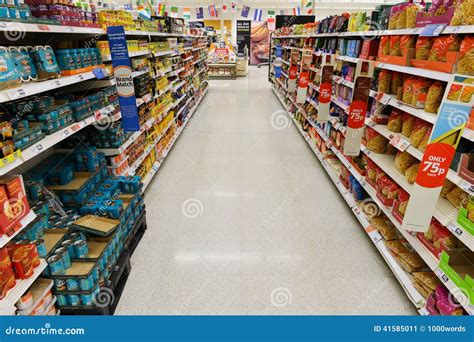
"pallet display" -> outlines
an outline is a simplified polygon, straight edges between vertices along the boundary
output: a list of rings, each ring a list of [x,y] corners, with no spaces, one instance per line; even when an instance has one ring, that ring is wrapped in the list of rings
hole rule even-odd
[[[474,98],[471,85],[474,80],[474,75],[466,64],[467,53],[472,52],[473,26],[452,26],[440,25],[437,35],[431,37],[426,26],[407,28],[388,27],[389,18],[374,27],[381,28],[371,32],[367,26],[357,26],[357,12],[348,17],[328,18],[312,24],[284,27],[272,34],[270,67],[269,73],[274,93],[297,128],[312,150],[413,303],[422,315],[457,314],[474,315],[473,277],[474,245],[473,222],[466,217],[472,208],[474,190],[473,171],[465,165],[472,158],[474,118],[472,108]],[[440,130],[447,130],[443,137],[449,137],[452,131],[457,135],[449,143],[456,151],[453,163],[431,176],[440,178],[445,184],[432,210],[427,203],[428,212],[431,222],[428,227],[416,227],[407,223],[413,219],[413,210],[409,213],[411,197],[418,198],[424,190],[419,174],[428,160],[436,160],[429,150]],[[454,52],[443,52],[449,56],[441,58],[436,45],[453,38],[458,49],[451,47]],[[449,310],[443,311],[435,304],[441,295],[448,296],[453,304]],[[462,117],[450,118],[445,109],[455,105],[464,110]],[[403,44],[401,50],[394,54],[395,43]],[[460,98],[453,93],[455,89],[459,91]],[[423,58],[427,56],[423,63],[415,58]]]
[[[147,228],[143,195],[208,91],[207,38],[200,29],[186,27],[184,19],[160,17],[134,19],[128,11],[100,10],[85,2],[82,8],[71,5],[36,5],[27,1],[18,5],[26,16],[20,23],[13,21],[0,22],[1,44],[6,46],[4,57],[14,74],[0,89],[0,102],[2,106],[2,155],[0,161],[0,189],[2,200],[11,206],[14,217],[2,222],[5,214],[0,214],[0,315],[110,315],[114,313],[131,269],[130,257],[143,237]],[[113,67],[119,59],[108,47],[111,40],[110,26],[123,26],[128,62],[131,66],[130,85],[136,99],[138,129],[130,128],[128,122],[130,109],[123,107],[123,80]],[[48,13],[60,10],[75,14],[66,17],[78,19],[70,22],[58,21],[58,17]],[[105,292],[113,294],[114,301],[104,305],[95,302],[95,297]],[[9,36],[21,26],[21,36],[12,45]],[[17,250],[26,251],[24,259],[17,261]],[[23,64],[14,64],[13,58],[21,59]],[[30,48],[16,48],[22,45],[35,46]]]

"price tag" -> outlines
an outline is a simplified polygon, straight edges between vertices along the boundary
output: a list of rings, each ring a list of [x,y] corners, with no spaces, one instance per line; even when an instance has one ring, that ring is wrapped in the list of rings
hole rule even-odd
[[[62,83],[58,80],[56,80],[52,83],[57,87],[63,86],[62,85]]]
[[[378,92],[376,96],[376,100],[381,103],[385,105],[388,105],[391,99],[391,97],[383,92]]]
[[[1,22],[0,24],[0,28],[4,29],[7,28],[7,24],[5,22]]]
[[[70,135],[71,131],[70,133],[69,129],[67,129],[63,131],[63,135],[65,139],[66,138]]]
[[[81,129],[81,126],[78,124],[75,125],[71,128],[73,132],[75,132]]]
[[[68,26],[69,32],[75,32],[75,31],[74,27],[70,26]]]
[[[376,123],[371,120],[369,120],[367,124],[367,126],[371,127],[372,128],[376,126]]]
[[[37,26],[39,30],[44,31],[50,31],[49,25],[38,24]]]
[[[78,73],[77,78],[82,81],[82,80],[86,79],[85,78],[83,74],[79,74]]]
[[[104,69],[102,68],[95,68],[93,71],[93,73],[97,79],[101,80],[102,79],[106,78],[107,76]]]
[[[472,184],[469,182],[465,180],[463,180],[460,185],[461,188],[472,195],[474,195],[474,184]]]
[[[44,146],[40,143],[36,145],[35,146],[33,152],[36,156],[37,155],[43,152],[44,148]]]
[[[429,24],[425,26],[424,27],[421,33],[420,32],[420,37],[435,37],[439,36],[446,26],[448,24]]]
[[[445,283],[446,283],[450,280],[449,279],[444,273],[441,269],[437,268],[435,271],[436,275]]]
[[[463,230],[462,230],[455,224],[451,222],[446,227],[453,233],[459,237],[463,235]]]
[[[10,91],[9,92],[10,98],[12,99],[16,99],[27,96],[26,95],[26,91],[22,88],[17,88]]]

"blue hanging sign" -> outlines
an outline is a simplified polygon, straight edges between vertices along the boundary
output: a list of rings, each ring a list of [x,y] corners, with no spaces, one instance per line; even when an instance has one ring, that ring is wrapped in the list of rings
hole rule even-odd
[[[135,92],[131,66],[127,45],[125,32],[123,26],[112,26],[107,28],[109,47],[112,59],[112,62],[121,111],[123,126],[125,132],[131,132],[140,131],[140,126],[136,102]]]

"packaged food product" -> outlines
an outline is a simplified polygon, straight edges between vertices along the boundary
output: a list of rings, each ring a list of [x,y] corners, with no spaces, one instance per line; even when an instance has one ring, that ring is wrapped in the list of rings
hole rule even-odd
[[[395,183],[392,179],[387,176],[383,176],[378,180],[378,184],[381,190],[381,194],[387,199],[392,200],[397,199],[399,187],[397,183]]]
[[[382,36],[380,41],[380,45],[379,50],[384,55],[390,55],[390,36]]]
[[[389,118],[388,119],[387,129],[393,132],[400,133],[402,129],[402,113],[398,110],[394,108],[390,114]]]
[[[447,289],[442,284],[436,287],[435,295],[436,297],[436,306],[439,311],[440,315],[463,315],[463,311],[462,307],[458,304],[453,302],[452,297]]]
[[[414,272],[412,275],[417,281],[421,283],[425,286],[429,288],[430,290],[435,291],[436,287],[440,285],[441,285],[441,281],[439,279],[434,273],[435,272],[427,271],[426,272],[422,271],[423,272]]]
[[[424,285],[419,282],[415,280],[412,281],[413,286],[420,294],[427,301],[431,294],[432,296],[432,292],[430,292]],[[416,273],[417,272],[413,272],[412,274]]]
[[[474,75],[474,36],[465,36],[462,42],[460,47],[459,56],[457,64],[457,73],[465,75],[470,75],[470,76]]]
[[[385,243],[386,247],[393,253],[397,254],[404,253],[408,253],[410,252],[407,248],[405,243],[404,240],[393,240],[395,241],[390,241]]]
[[[369,127],[367,127],[366,132],[367,148],[372,151],[376,153],[384,153],[386,149],[388,142],[388,140],[383,136],[373,129]]]
[[[390,10],[390,14],[388,28],[390,30],[397,29],[398,25],[399,11],[399,5],[394,5],[396,6],[392,6]]]
[[[459,0],[456,6],[454,14],[451,20],[450,25],[454,26],[467,25],[474,25],[474,0]]]
[[[406,151],[399,151],[396,156],[395,159],[395,166],[400,172],[404,174],[406,170],[412,166],[417,160],[416,158]]]
[[[430,37],[418,37],[415,48],[415,59],[420,60],[428,60],[433,43],[433,39]]]
[[[21,75],[16,65],[15,60],[13,56],[8,49],[4,47],[0,47],[0,90],[3,90],[19,86],[21,82]]]
[[[413,93],[411,103],[412,106],[420,108],[424,108],[426,101],[428,92],[431,82],[426,79],[422,78],[418,78],[413,84]]]
[[[409,3],[409,7],[408,5],[406,11],[407,12],[406,17],[406,28],[415,28],[416,26],[416,18],[417,14],[420,10],[420,8],[419,6],[412,3]]]
[[[418,147],[423,153],[426,150],[427,146],[428,145],[432,130],[432,126],[430,126],[426,132],[423,138]]]
[[[402,116],[402,129],[401,133],[406,137],[410,137],[415,121],[415,117],[407,113],[403,113]]]
[[[416,36],[410,35],[405,35],[400,37],[400,46],[402,53],[404,49],[411,48],[415,48],[416,46]]]
[[[393,225],[389,222],[387,220],[385,217],[379,217],[374,217],[371,221],[371,223],[377,230],[384,239],[386,241],[396,240],[400,238],[400,237],[397,231]]]
[[[418,148],[420,144],[426,133],[430,127],[429,123],[421,119],[416,119],[415,123],[414,124],[412,132],[410,136],[410,141],[411,145],[417,148]]]
[[[417,79],[416,77],[410,77],[410,78],[406,80],[403,86],[403,94],[402,98],[403,102],[405,102],[409,104],[411,104],[413,95],[413,86]]]
[[[398,199],[399,203],[398,207],[398,211],[402,216],[405,214],[408,203],[410,197],[409,193],[402,189],[400,189],[398,195]]]
[[[392,36],[390,36],[390,55],[393,56],[402,56],[401,47],[401,41],[400,36],[394,35]]]
[[[438,81],[437,81],[430,85],[427,95],[425,105],[424,107],[425,111],[432,113],[437,113],[439,107],[441,103],[445,89],[443,83]]]
[[[397,94],[400,87],[403,87],[403,78],[402,74],[397,72],[393,72],[391,78],[391,83],[390,94]]]
[[[369,179],[373,182],[377,181],[376,180],[377,170],[378,167],[377,166],[372,160],[368,159],[367,160],[367,169],[366,167],[367,175],[368,179]]]
[[[405,176],[407,180],[410,184],[414,184],[415,183],[418,172],[420,165],[420,163],[416,163],[411,166],[405,171]]]
[[[456,186],[446,197],[451,204],[458,209],[466,206],[469,200],[469,195],[464,191],[460,188]]]
[[[383,69],[379,74],[379,79],[378,90],[379,92],[383,92],[389,94],[391,90],[391,80],[392,74],[390,71]]]
[[[394,155],[398,152],[398,149],[396,147],[389,143],[387,146],[385,154]]]
[[[47,79],[56,78],[60,76],[60,70],[58,65],[56,59],[53,49],[49,46],[35,46],[34,48],[30,48],[30,53],[33,57],[38,75],[38,80],[42,81]]]
[[[434,247],[441,251],[450,249],[457,248],[459,244],[458,240],[447,228],[443,226],[434,217],[431,224],[434,228],[433,233],[433,237],[432,239]]]
[[[468,103],[471,101],[472,96],[474,96],[474,86],[465,86],[462,92],[460,100],[461,102]]]
[[[437,37],[434,41],[430,53],[428,60],[433,61],[446,62],[446,53],[449,51],[459,51],[462,38],[456,35],[452,35],[448,36]]]
[[[446,178],[445,181],[441,191],[441,197],[446,198],[449,193],[457,186]]]
[[[406,28],[407,14],[407,8],[409,4],[407,3],[403,3],[399,5],[399,9],[397,21],[397,29],[404,29]]]

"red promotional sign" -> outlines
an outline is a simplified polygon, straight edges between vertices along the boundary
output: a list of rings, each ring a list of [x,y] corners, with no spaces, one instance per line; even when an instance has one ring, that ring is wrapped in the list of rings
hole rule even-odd
[[[367,110],[367,102],[362,101],[358,100],[356,100],[351,103],[349,110],[348,121],[347,126],[354,129],[358,129],[363,127],[365,123],[365,119]]]
[[[289,79],[292,80],[293,80],[297,78],[297,67],[298,66],[294,65],[290,67],[289,72]]]
[[[228,48],[216,48],[215,51],[216,54],[220,56],[224,57],[229,55],[229,52]]]
[[[319,89],[319,96],[318,98],[319,102],[323,104],[328,103],[331,101],[332,88],[332,84],[330,83],[321,83]]]
[[[422,160],[416,180],[417,184],[426,188],[437,188],[442,186],[446,177],[453,158],[455,153],[455,147],[445,143],[431,143],[427,148]]]
[[[308,87],[309,77],[309,73],[306,71],[304,71],[300,73],[300,75],[298,85],[299,88],[306,88]]]

